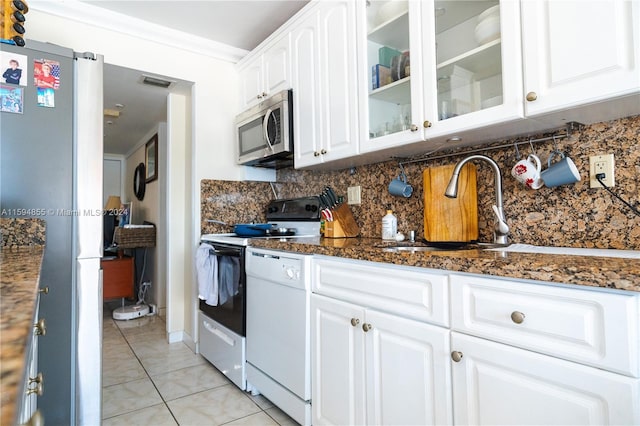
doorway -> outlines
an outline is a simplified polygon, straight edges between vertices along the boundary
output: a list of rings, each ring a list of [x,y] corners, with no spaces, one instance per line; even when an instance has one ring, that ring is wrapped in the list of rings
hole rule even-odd
[[[144,71],[108,64],[104,64],[104,189],[105,205],[109,196],[118,196],[123,203],[132,203],[129,220],[132,225],[141,225],[148,222],[156,225],[156,245],[145,250],[135,248],[136,256],[142,258],[137,264],[137,276],[141,278],[144,265],[144,280],[151,283],[145,296],[146,303],[154,305],[157,313],[162,316],[167,316],[167,297],[166,274],[168,267],[166,256],[168,250],[166,232],[170,213],[167,209],[167,180],[172,171],[168,160],[172,141],[179,146],[191,146],[190,131],[168,133],[170,128],[184,126],[190,119],[184,121],[183,116],[190,113],[181,110],[172,99],[187,97],[186,105],[190,105],[190,96],[193,83]],[[155,178],[150,179],[145,176],[143,197],[136,197],[134,182],[137,167],[142,164],[146,167],[149,160],[149,145],[151,141],[155,143],[157,166]],[[134,295],[134,303],[138,298],[137,291]],[[166,87],[161,87],[164,80]],[[136,280],[137,287],[140,282]]]

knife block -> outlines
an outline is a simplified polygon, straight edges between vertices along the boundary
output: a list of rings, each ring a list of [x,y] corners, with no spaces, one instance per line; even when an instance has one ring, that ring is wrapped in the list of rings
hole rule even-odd
[[[327,238],[336,238],[357,237],[360,231],[358,226],[348,205],[343,203],[332,209],[332,212],[334,220],[325,222],[324,235]]]

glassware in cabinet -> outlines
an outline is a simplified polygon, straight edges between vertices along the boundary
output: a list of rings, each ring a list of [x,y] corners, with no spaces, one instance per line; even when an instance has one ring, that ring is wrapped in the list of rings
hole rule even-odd
[[[401,0],[379,1],[367,1],[367,62],[371,77],[368,87],[369,137],[371,139],[409,130],[411,123],[411,81],[409,15],[408,1]]]
[[[460,1],[448,0],[434,2],[437,93],[437,103],[438,117],[440,121],[502,104],[503,93],[502,80],[501,28],[500,21],[501,8],[498,1]]]

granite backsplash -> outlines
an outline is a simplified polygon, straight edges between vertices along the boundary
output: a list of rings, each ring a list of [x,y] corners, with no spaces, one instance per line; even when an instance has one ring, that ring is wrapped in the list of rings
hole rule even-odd
[[[510,170],[517,160],[515,147],[489,149],[497,146],[523,141],[523,139],[498,141],[479,152],[494,159],[503,173],[504,210],[513,242],[549,246],[588,247],[640,250],[640,217],[604,189],[590,189],[589,184],[589,155],[612,153],[615,157],[615,192],[638,208],[640,203],[640,115],[609,122],[597,123],[572,130],[569,137],[532,144],[519,144],[519,153],[525,157],[534,150],[541,159],[544,168],[555,145],[573,159],[581,175],[581,181],[572,185],[534,190],[528,189],[511,177]],[[390,180],[397,176],[399,170],[397,161],[392,161],[357,167],[354,174],[351,170],[329,171],[314,171],[287,169],[279,170],[272,190],[269,183],[205,180],[201,182],[202,233],[225,232],[230,229],[205,221],[214,218],[232,224],[252,221],[263,222],[265,206],[277,193],[277,198],[290,198],[317,194],[328,184],[340,195],[345,195],[349,186],[361,185],[362,204],[350,206],[363,236],[377,238],[381,235],[381,220],[387,205],[391,206],[398,218],[398,230],[406,234],[415,229],[419,238],[423,235],[423,203],[422,172],[427,167],[455,163],[468,155],[463,150],[451,157],[405,164],[405,172],[414,189],[411,198],[393,197],[387,190]],[[492,241],[494,217],[490,206],[495,203],[493,172],[485,162],[477,162],[478,174],[478,205],[480,241]],[[538,139],[549,135],[534,135],[531,139]]]
[[[46,239],[46,220],[38,218],[0,218],[0,247],[8,247],[37,246],[44,246]]]

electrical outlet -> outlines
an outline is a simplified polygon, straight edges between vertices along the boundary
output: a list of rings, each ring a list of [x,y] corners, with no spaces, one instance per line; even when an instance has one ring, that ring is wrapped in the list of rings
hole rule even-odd
[[[614,162],[614,154],[604,154],[602,155],[589,156],[590,170],[590,188],[604,188],[598,181],[595,174],[604,173],[606,177],[601,181],[608,187],[615,187]]]
[[[348,204],[353,205],[360,205],[361,203],[361,186],[354,186],[352,187],[348,187],[347,194],[347,200]]]

